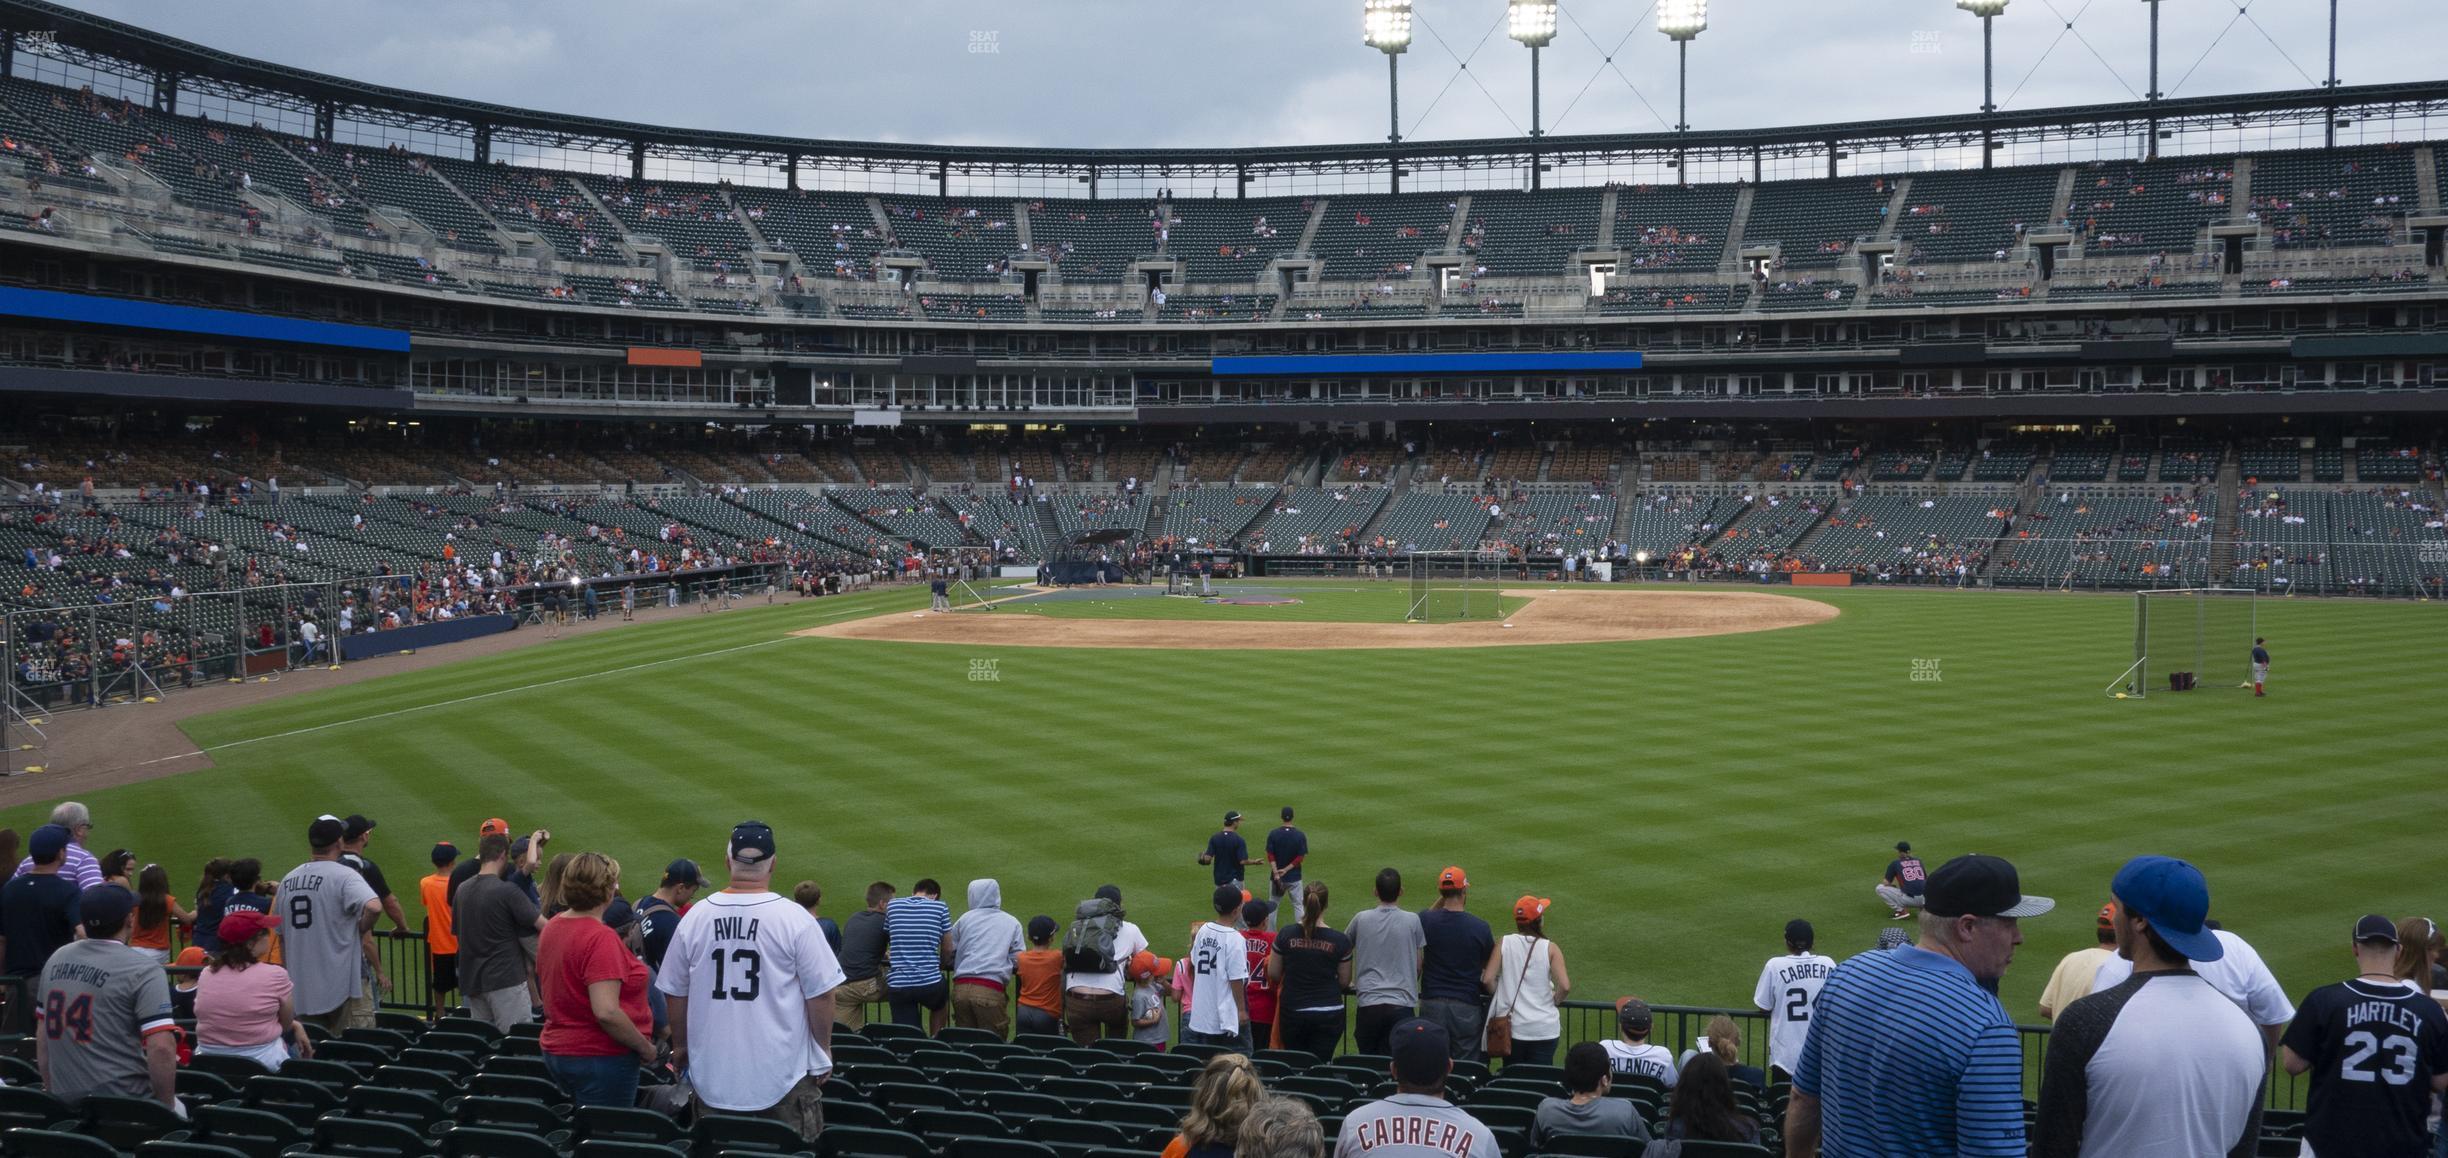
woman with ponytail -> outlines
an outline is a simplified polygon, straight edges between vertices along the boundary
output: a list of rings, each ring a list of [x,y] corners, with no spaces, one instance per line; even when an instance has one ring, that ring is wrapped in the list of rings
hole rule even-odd
[[[1323,881],[1311,880],[1304,883],[1301,922],[1292,930],[1279,933],[1274,952],[1267,962],[1268,979],[1276,986],[1279,1034],[1283,1048],[1311,1052],[1323,1062],[1337,1055],[1345,1031],[1345,995],[1351,991],[1353,963],[1351,938],[1324,923],[1330,890]]]

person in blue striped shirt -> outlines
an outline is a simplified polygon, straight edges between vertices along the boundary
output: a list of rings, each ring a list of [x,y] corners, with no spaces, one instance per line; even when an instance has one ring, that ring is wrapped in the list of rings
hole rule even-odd
[[[1814,1007],[1812,1028],[1799,1060],[1787,1114],[1785,1145],[1788,1158],[1906,1155],[2025,1158],[2021,1048],[2014,1024],[1994,994],[2022,939],[2018,920],[2051,911],[2052,899],[2023,895],[2015,867],[2001,858],[1972,854],[1953,859],[1928,878],[1918,944],[1854,956],[1831,972]]]
[[[931,878],[917,880],[909,896],[894,899],[886,904],[887,948],[884,994],[895,1023],[921,1027],[931,1035],[941,1032],[947,1019],[949,990],[943,969],[951,959],[951,919],[948,908],[940,899],[940,885]]]

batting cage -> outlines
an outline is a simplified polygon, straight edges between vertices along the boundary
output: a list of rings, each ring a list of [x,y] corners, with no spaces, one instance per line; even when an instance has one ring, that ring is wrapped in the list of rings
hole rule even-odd
[[[2137,592],[2133,664],[2106,690],[2116,698],[2145,698],[2154,691],[2250,687],[2252,649],[2258,633],[2256,592],[2246,588],[2180,588]]]
[[[1405,621],[1421,623],[1500,619],[1501,559],[1488,559],[1473,551],[1417,552],[1407,555],[1410,588]]]

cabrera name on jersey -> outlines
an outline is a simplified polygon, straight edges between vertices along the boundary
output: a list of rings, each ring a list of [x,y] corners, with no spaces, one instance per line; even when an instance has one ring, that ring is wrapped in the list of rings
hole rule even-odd
[[[1498,1148],[1492,1132],[1476,1118],[1440,1099],[1418,1094],[1399,1094],[1353,1111],[1340,1130],[1335,1149],[1336,1158],[1367,1154],[1391,1158],[1498,1158]]]

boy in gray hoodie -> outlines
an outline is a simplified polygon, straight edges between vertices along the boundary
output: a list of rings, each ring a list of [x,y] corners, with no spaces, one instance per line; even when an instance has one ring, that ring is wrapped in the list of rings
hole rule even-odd
[[[971,881],[967,889],[968,909],[953,924],[950,932],[952,984],[951,1000],[953,1021],[956,1026],[988,1029],[1000,1036],[1009,1037],[1010,993],[1017,957],[1025,948],[1020,920],[1002,911],[999,882],[990,878]]]

